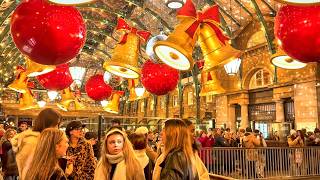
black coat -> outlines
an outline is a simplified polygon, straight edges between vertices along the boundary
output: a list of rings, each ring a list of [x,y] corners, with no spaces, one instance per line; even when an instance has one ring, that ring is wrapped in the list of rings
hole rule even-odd
[[[2,169],[4,173],[4,176],[17,176],[19,175],[18,170],[17,164],[15,158],[15,154],[12,149],[12,145],[11,145],[10,141],[6,140],[8,141],[3,142],[2,147],[3,154],[2,157]]]
[[[191,162],[188,162],[187,158],[183,151],[181,150],[173,150],[167,155],[165,159],[160,165],[161,169],[160,178],[162,180],[195,180],[199,179],[197,174],[194,178],[194,176],[192,172],[192,166]]]

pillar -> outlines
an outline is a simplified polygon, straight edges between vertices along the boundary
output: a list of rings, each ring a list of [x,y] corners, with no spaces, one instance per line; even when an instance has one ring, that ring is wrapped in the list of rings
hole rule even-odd
[[[229,121],[228,122],[228,126],[232,132],[236,132],[236,123],[235,110],[235,106],[234,104],[230,104],[229,106],[228,117]]]
[[[248,116],[248,104],[244,103],[245,104],[240,104],[241,108],[241,121],[240,128],[243,128],[244,129],[250,126]]]
[[[285,121],[284,112],[283,100],[279,99],[281,100],[276,100],[276,122],[281,123],[283,123]]]

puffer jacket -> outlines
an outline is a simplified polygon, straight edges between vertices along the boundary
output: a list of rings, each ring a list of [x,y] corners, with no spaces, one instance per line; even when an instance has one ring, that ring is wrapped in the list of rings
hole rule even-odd
[[[29,167],[33,157],[36,146],[38,142],[38,139],[40,135],[40,132],[36,132],[31,130],[28,130],[18,134],[14,137],[11,140],[12,148],[13,150],[16,154],[16,160],[18,168],[20,180],[24,180],[26,171]]]

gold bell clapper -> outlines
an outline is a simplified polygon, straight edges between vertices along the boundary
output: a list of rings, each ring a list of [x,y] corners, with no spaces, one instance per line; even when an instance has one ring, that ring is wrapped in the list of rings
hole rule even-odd
[[[20,66],[19,65],[18,70],[17,68],[19,74],[18,75],[14,81],[9,85],[8,84],[8,88],[17,92],[22,93],[26,93],[28,90],[28,85],[27,87],[28,79],[27,74],[24,68]]]
[[[200,96],[204,96],[211,95],[221,94],[226,92],[224,88],[222,87],[220,82],[217,78],[215,70],[210,72],[202,72],[201,77],[205,78],[205,80],[202,80],[202,87],[200,92]]]
[[[52,65],[44,65],[37,63],[33,61],[28,58],[26,58],[26,72],[28,77],[33,77],[38,76],[44,74],[45,74],[54,70],[55,70],[56,67]]]
[[[194,36],[190,37],[190,35],[186,33],[186,31],[194,21],[192,20],[194,19],[183,19],[175,28],[173,32],[170,34],[166,40],[156,42],[153,48],[155,53],[162,62],[174,68],[179,70],[184,71],[190,70],[193,66],[193,60],[192,55],[193,51],[196,41],[196,36]]]
[[[103,107],[104,110],[110,113],[117,114],[119,113],[119,105],[121,94],[118,92],[114,92],[116,93],[113,93],[111,101],[106,105],[108,106]]]
[[[69,87],[67,88],[63,90],[62,89],[61,96],[61,100],[57,105],[60,109],[64,111],[68,111],[70,104],[75,101],[75,97],[71,91]]]
[[[140,75],[140,71],[138,62],[140,50],[140,39],[147,40],[150,35],[150,33],[146,31],[141,31],[129,26],[122,18],[118,18],[117,30],[121,30],[126,32],[122,38],[113,51],[112,58],[104,62],[103,66],[105,70],[115,75],[125,78],[132,79],[137,79]]]
[[[200,29],[199,42],[202,52],[205,61],[203,71],[204,71],[208,72],[237,58],[241,56],[241,51],[238,50],[233,48],[227,41],[223,42],[218,38],[216,32],[212,27],[207,24],[203,24]]]
[[[27,91],[25,93],[21,94],[21,98],[19,100],[19,110],[26,110],[39,108],[38,104],[35,101],[33,97],[32,93],[28,88]]]

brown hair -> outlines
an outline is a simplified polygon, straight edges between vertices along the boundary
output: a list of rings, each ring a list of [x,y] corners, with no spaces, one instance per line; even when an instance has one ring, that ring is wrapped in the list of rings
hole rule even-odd
[[[130,140],[132,144],[134,149],[137,150],[141,150],[146,148],[147,146],[146,136],[143,134],[138,134],[134,133],[130,135],[129,136],[129,140]]]
[[[64,174],[62,170],[58,164],[58,160],[56,152],[56,145],[60,143],[63,139],[63,138],[67,138],[64,133],[64,132],[58,129],[54,128],[47,128],[41,132],[38,143],[36,147],[34,156],[30,165],[30,168],[27,173],[26,176],[30,180],[41,180],[50,179],[50,178],[55,171],[56,171],[60,172],[58,176],[64,176]]]
[[[47,109],[42,110],[39,114],[37,118],[35,119],[32,130],[34,131],[41,132],[46,128],[53,127],[57,126],[60,122],[61,117],[60,113],[59,113],[53,109],[49,108],[45,108]]]

